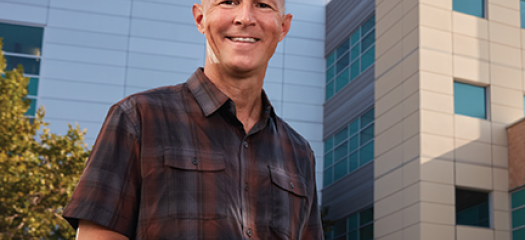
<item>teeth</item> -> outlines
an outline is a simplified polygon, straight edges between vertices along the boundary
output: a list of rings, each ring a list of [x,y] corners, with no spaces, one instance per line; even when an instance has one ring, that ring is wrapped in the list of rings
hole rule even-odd
[[[232,41],[237,42],[244,42],[255,43],[256,41],[256,39],[254,38],[231,38]]]

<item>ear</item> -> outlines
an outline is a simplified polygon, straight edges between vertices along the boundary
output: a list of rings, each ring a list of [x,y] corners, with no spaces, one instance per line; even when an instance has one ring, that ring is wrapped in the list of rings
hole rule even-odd
[[[192,8],[192,11],[195,23],[200,33],[204,34],[205,33],[205,29],[203,24],[204,22],[204,16],[203,7],[199,4],[195,3]]]
[[[292,14],[287,14],[282,17],[282,31],[281,33],[280,40],[278,41],[282,41],[288,33],[290,29],[293,16]]]

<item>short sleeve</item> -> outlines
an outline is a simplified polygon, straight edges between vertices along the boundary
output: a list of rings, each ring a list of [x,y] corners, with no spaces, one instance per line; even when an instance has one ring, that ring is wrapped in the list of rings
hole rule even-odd
[[[140,164],[140,143],[136,129],[136,121],[118,105],[114,105],[110,109],[94,146],[83,173],[70,201],[64,210],[63,216],[75,230],[78,226],[79,219],[89,220],[130,238],[134,236],[137,222],[139,206],[141,177]]]

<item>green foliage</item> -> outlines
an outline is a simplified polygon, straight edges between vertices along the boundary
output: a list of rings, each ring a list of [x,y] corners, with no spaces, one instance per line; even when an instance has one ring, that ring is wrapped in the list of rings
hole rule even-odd
[[[328,234],[333,230],[334,222],[326,218],[330,209],[330,206],[326,206],[321,209],[321,219],[322,223],[323,231],[325,235],[325,239],[328,239],[327,233]]]
[[[82,132],[77,124],[74,129],[70,124],[67,135],[63,136],[52,134],[43,120],[45,111],[42,107],[38,109],[34,119],[24,116],[29,107],[30,100],[26,99],[29,78],[23,77],[23,70],[21,66],[10,71],[5,71],[6,63],[2,50],[2,42],[0,37],[0,239],[73,239],[75,232],[61,216],[63,209],[69,200],[79,179],[90,151],[83,142],[86,129]]]

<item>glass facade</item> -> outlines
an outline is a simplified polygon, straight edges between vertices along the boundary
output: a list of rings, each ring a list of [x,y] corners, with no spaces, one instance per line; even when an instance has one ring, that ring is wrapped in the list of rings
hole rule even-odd
[[[520,11],[521,23],[521,27],[524,28],[525,28],[525,0],[520,0]]]
[[[373,108],[354,120],[347,126],[329,138],[324,143],[324,180],[322,185],[327,186],[338,180],[374,159],[374,110]]]
[[[365,210],[354,214],[346,218],[335,221],[332,231],[325,233],[326,240],[370,240],[374,239],[374,224],[373,226],[374,215],[373,208],[369,208]]]
[[[479,118],[486,119],[486,88],[463,83],[455,82],[454,85],[454,110],[456,114]]]
[[[483,227],[490,227],[489,208],[489,194],[485,192],[472,191],[468,190],[456,189],[456,225],[463,225]]]
[[[36,111],[40,69],[40,57],[42,50],[43,28],[39,27],[24,26],[4,23],[0,23],[0,38],[2,38],[3,44],[3,49],[6,60],[6,70],[11,70],[15,68],[19,65],[23,66],[25,76],[30,78],[30,81],[28,85],[28,92],[27,99],[31,100],[30,107],[26,113],[27,116],[32,117],[34,116]]]
[[[327,101],[344,87],[358,76],[364,71],[374,64],[375,60],[375,16],[371,16],[366,22],[352,33],[349,39],[348,39],[328,56],[326,60],[326,90],[325,97]]]
[[[475,16],[482,18],[485,18],[486,0],[453,0],[453,10],[456,11]]]
[[[520,240],[525,239],[525,189],[522,189],[511,194],[512,222],[512,240]]]

